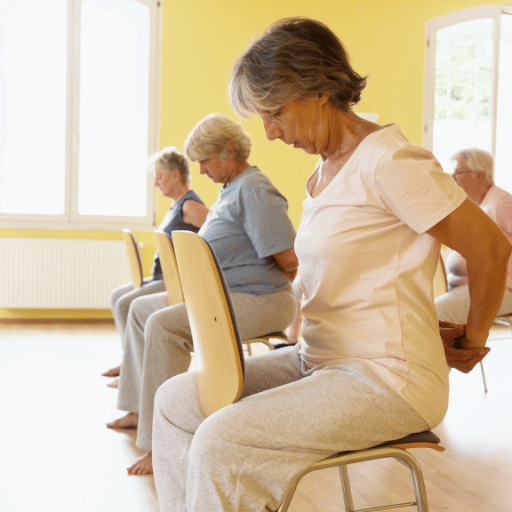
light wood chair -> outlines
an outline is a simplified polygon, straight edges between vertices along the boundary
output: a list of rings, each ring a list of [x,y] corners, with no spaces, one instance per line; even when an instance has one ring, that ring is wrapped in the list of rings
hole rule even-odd
[[[448,290],[446,270],[442,253],[441,252],[439,259],[434,278],[434,298],[447,292]],[[483,363],[481,360],[480,365],[483,382],[484,390],[485,394],[488,392],[485,375]],[[512,331],[512,324],[508,324],[511,329]],[[498,318],[494,321],[497,322]],[[511,317],[510,317],[512,322],[512,315]]]
[[[244,360],[241,342],[229,295],[222,273],[215,256],[208,243],[201,236],[189,231],[174,231],[172,235],[177,262],[190,324],[197,362],[197,384],[201,408],[206,416],[238,400],[242,392],[244,379]]]
[[[123,238],[125,243],[133,285],[133,289],[140,288],[143,283],[143,270],[139,250],[135,238],[129,229],[123,229]]]
[[[183,296],[182,288],[172,241],[168,234],[160,230],[155,230],[155,236],[165,285],[168,295],[168,301],[169,305],[180,303],[184,301]],[[288,339],[284,332],[274,332],[257,337],[241,341],[247,350],[248,355],[252,355],[252,344],[257,343],[262,343],[267,346],[270,350],[274,350],[274,345],[271,340],[278,340],[277,346],[283,346]]]
[[[194,346],[200,361],[197,381],[199,398],[202,410],[208,416],[221,408],[236,402],[242,393],[244,380],[244,359],[239,334],[224,280],[213,253],[205,240],[191,232],[178,231],[173,233],[174,246],[186,304],[193,335]],[[279,512],[287,512],[295,490],[301,478],[309,472],[335,466],[339,467],[345,503],[347,512],[355,512],[348,474],[347,466],[355,463],[386,458],[393,458],[410,468],[416,496],[416,501],[388,506],[362,509],[358,512],[368,512],[416,505],[419,512],[428,512],[428,507],[425,487],[421,469],[417,460],[406,450],[410,448],[432,448],[440,451],[444,450],[438,437],[429,430],[365,450],[340,453],[325,459],[306,469],[294,482],[292,488],[279,508]],[[198,265],[202,269],[201,273],[197,272]]]
[[[175,253],[173,248],[171,239],[168,234],[160,230],[155,230],[155,237],[166,290],[168,297],[168,305],[170,306],[184,302],[182,287],[176,261]]]

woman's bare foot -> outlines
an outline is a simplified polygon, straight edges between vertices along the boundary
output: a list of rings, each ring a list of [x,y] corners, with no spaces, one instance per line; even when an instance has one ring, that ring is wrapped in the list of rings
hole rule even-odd
[[[107,386],[111,388],[118,388],[119,379],[120,378],[116,377],[109,383],[107,383]]]
[[[148,452],[148,453],[136,461],[137,462],[127,469],[128,473],[134,475],[142,475],[153,474],[152,459],[152,452]]]
[[[120,374],[121,365],[118,366],[107,371],[101,374],[102,376],[109,377],[118,377]]]
[[[131,412],[125,416],[106,424],[108,428],[118,429],[129,428],[136,428],[138,424],[138,420],[139,414]]]

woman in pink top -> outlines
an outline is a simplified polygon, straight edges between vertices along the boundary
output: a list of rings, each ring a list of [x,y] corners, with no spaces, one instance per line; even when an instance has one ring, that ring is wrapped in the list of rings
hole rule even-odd
[[[410,144],[397,125],[380,126],[360,118],[352,111],[367,81],[353,70],[341,42],[324,24],[314,20],[299,18],[278,21],[246,50],[233,67],[230,85],[231,103],[239,115],[259,114],[269,141],[277,139],[320,157],[306,187],[303,216],[294,246],[300,263],[303,341],[294,346],[246,360],[246,382],[242,399],[205,419],[198,406],[195,377],[189,373],[165,382],[157,393],[154,424],[154,474],[161,511],[226,511],[255,512],[277,510],[295,476],[314,462],[339,451],[361,449],[437,426],[447,410],[448,370],[433,299],[432,285],[441,242],[462,253],[466,260],[473,299],[463,342],[471,358],[466,371],[486,354],[485,343],[503,294],[510,245],[495,224],[462,192],[429,151]],[[443,332],[446,339],[460,334],[465,328]]]
[[[512,196],[506,191],[496,186],[493,182],[493,156],[487,152],[477,148],[472,148],[459,151],[451,157],[455,165],[455,169],[452,175],[458,185],[465,191],[469,198],[483,210],[497,225],[510,242],[512,242]],[[446,321],[459,324],[466,324],[470,303],[468,276],[465,259],[456,251],[452,250],[449,254],[446,261],[448,285],[448,292],[436,298],[435,302],[439,318]],[[512,257],[508,263],[506,287],[498,315],[504,315],[512,313]]]

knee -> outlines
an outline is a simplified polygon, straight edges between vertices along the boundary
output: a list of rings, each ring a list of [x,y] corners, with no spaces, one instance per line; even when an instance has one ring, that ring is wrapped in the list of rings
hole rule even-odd
[[[145,337],[147,338],[151,336],[155,331],[159,331],[161,328],[161,317],[160,310],[151,314],[148,318],[145,324]]]
[[[200,407],[197,391],[197,385],[195,372],[190,372],[178,375],[164,382],[158,389],[155,396],[155,415],[161,415],[172,424],[188,432],[194,432],[205,418]]]

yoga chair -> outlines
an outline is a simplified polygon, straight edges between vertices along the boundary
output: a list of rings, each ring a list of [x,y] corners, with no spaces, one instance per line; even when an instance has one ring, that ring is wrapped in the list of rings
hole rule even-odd
[[[172,233],[178,266],[191,327],[194,345],[200,361],[197,382],[200,405],[205,415],[210,415],[219,409],[235,402],[241,396],[244,380],[244,359],[239,335],[226,286],[214,255],[206,241],[192,232],[177,231]],[[406,449],[411,448],[432,448],[443,452],[439,439],[431,430],[415,434],[368,449],[341,453],[328,457],[306,469],[294,482],[289,492],[277,512],[287,511],[298,483],[303,476],[312,471],[333,467],[339,467],[346,509],[349,512],[370,512],[416,505],[418,512],[428,512],[427,498],[421,469],[417,461]],[[351,464],[385,458],[393,458],[402,463],[410,469],[414,485],[416,501],[375,508],[355,509],[349,482],[347,466]],[[196,271],[199,264],[202,270],[200,274]]]
[[[200,404],[204,414],[208,416],[220,409],[237,401],[242,392],[244,380],[244,362],[242,346],[230,299],[222,273],[215,256],[208,243],[200,236],[190,231],[174,231],[172,237],[190,325],[197,362],[197,383]]]
[[[173,246],[172,241],[168,234],[159,230],[155,230],[155,236],[166,289],[168,294],[168,303],[171,305],[183,302],[182,284],[180,278],[176,262],[176,258]],[[270,339],[278,339],[282,342],[277,346],[281,347],[285,345],[283,341],[287,341],[286,333],[280,332],[276,332],[249,339],[242,342],[247,348],[248,355],[252,355],[251,345],[254,343],[263,343],[271,350],[275,349]],[[196,270],[201,276],[201,273],[197,267]]]
[[[161,266],[166,290],[168,297],[168,305],[171,306],[175,304],[179,304],[184,302],[181,283],[176,262],[176,259],[171,239],[167,233],[159,230],[155,230],[155,238]]]
[[[135,239],[132,233],[129,229],[123,229],[123,237],[125,244],[127,252],[128,257],[131,276],[132,277],[133,289],[136,289],[141,287],[143,283],[143,270],[139,250]]]
[[[447,278],[444,262],[442,254],[440,255],[434,278],[434,283],[433,287],[434,291],[434,297],[437,297],[447,292],[448,291]],[[484,388],[484,392],[487,393],[488,391],[486,384],[486,380],[484,370],[483,363],[484,362],[480,361],[480,365]],[[507,323],[510,327],[512,331],[512,324]],[[498,323],[498,317],[495,321],[495,323]],[[512,322],[512,315],[511,320]]]

